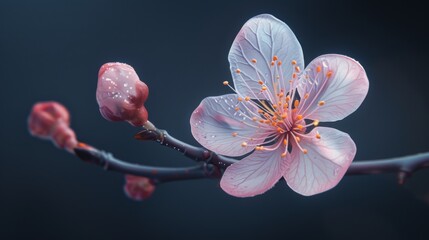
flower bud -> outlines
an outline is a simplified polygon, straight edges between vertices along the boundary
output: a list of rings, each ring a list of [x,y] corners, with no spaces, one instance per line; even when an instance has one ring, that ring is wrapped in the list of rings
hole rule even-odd
[[[131,175],[125,175],[125,178],[126,182],[124,186],[124,191],[128,197],[134,200],[139,201],[145,200],[151,196],[155,189],[155,186],[150,178],[143,177]]]
[[[57,147],[64,148],[71,153],[78,143],[74,131],[70,127],[70,116],[67,110],[64,106],[59,103],[51,101],[53,102],[41,102],[37,103],[33,106],[32,110],[28,119],[28,125],[30,133],[34,136],[45,139],[50,139],[54,142]]]
[[[96,96],[100,111],[104,118],[110,121],[126,121],[135,126],[142,126],[148,119],[148,113],[144,105],[149,93],[149,90],[146,84],[140,80],[134,69],[129,65],[122,63],[106,63],[100,68],[98,76],[98,82]]]

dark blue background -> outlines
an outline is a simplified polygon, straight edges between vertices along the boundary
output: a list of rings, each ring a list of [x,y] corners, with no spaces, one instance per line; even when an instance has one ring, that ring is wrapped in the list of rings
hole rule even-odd
[[[2,0],[0,4],[1,157],[0,164],[0,239],[276,239],[381,239],[429,239],[429,169],[419,172],[404,186],[397,186],[395,175],[347,176],[334,190],[312,197],[304,197],[292,192],[283,181],[266,194],[254,198],[238,199],[225,194],[215,180],[177,182],[159,186],[153,197],[142,203],[128,200],[122,192],[123,176],[81,162],[71,155],[56,149],[50,143],[30,137],[26,128],[27,117],[34,101],[57,100],[66,105],[72,114],[72,125],[81,140],[110,151],[123,160],[166,166],[180,166],[193,164],[190,160],[156,144],[136,142],[132,137],[137,130],[126,124],[106,122],[99,114],[95,94],[98,68],[105,62],[119,61],[131,64],[151,89],[147,105],[152,123],[189,143],[197,144],[190,133],[189,118],[193,110],[205,96],[230,93],[221,83],[230,79],[227,55],[233,39],[246,20],[260,13],[271,13],[288,24],[301,42],[307,63],[319,55],[327,53],[345,54],[359,60],[366,70],[370,81],[370,91],[363,105],[347,119],[331,125],[350,134],[358,146],[357,160],[385,158],[429,151],[428,37],[427,12],[419,1],[384,2],[368,1],[275,1],[271,0],[223,2],[147,1],[36,1]]]

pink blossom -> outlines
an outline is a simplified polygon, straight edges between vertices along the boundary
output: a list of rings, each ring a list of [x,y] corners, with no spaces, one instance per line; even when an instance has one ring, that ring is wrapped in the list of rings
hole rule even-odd
[[[150,178],[143,177],[131,175],[126,175],[125,178],[126,182],[124,186],[124,190],[127,196],[132,199],[135,200],[139,201],[144,200],[150,197],[155,189],[155,186]]]
[[[75,133],[70,127],[70,116],[66,108],[62,105],[60,103],[51,101],[52,102],[41,102],[37,103],[33,106],[32,110],[28,119],[28,125],[30,133],[35,136],[45,139],[49,139],[53,141],[56,146],[60,148],[65,148],[68,152],[73,152],[73,148],[75,148],[78,144]]]
[[[233,42],[229,55],[229,59],[235,90],[226,80],[223,84],[229,86],[236,93],[221,96],[205,98],[192,114],[190,122],[193,135],[198,142],[208,149],[222,155],[233,156],[248,155],[226,169],[220,183],[222,189],[233,196],[246,197],[262,194],[274,186],[281,178],[285,179],[290,188],[299,193],[307,196],[317,194],[333,188],[341,180],[351,163],[356,153],[356,146],[348,134],[332,128],[318,126],[320,122],[333,122],[344,118],[356,110],[363,101],[368,91],[369,83],[364,69],[357,61],[345,56],[333,54],[323,55],[316,58],[304,69],[304,63],[302,49],[294,34],[286,24],[270,15],[264,14],[255,17],[246,22]]]
[[[149,90],[146,84],[140,80],[134,69],[129,65],[122,63],[106,63],[100,68],[98,76],[98,82],[96,96],[100,111],[104,118],[111,121],[126,121],[135,126],[142,126],[148,119],[148,113],[144,105],[149,93]]]

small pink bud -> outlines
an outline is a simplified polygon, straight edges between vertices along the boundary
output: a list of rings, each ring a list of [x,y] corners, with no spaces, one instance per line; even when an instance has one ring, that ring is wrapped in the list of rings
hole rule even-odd
[[[98,82],[96,96],[100,111],[104,118],[110,121],[126,121],[135,126],[142,126],[148,119],[148,113],[144,105],[144,104],[148,97],[149,90],[146,84],[140,80],[134,69],[129,65],[122,63],[106,63],[100,68],[98,76]]]
[[[37,103],[33,106],[32,110],[28,119],[28,125],[30,133],[34,136],[39,137],[45,139],[50,139],[54,142],[57,147],[64,148],[71,153],[78,143],[74,131],[70,127],[70,116],[67,110],[64,106],[59,103],[51,101],[53,102],[43,102]]]
[[[143,177],[131,175],[125,175],[125,178],[126,182],[124,186],[124,190],[127,196],[132,199],[137,201],[141,201],[146,199],[150,197],[154,191],[155,190],[155,186],[150,178]]]

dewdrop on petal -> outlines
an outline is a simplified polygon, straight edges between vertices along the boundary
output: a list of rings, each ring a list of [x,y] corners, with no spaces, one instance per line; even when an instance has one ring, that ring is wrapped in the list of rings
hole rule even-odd
[[[96,92],[96,96],[100,111],[100,112],[104,118],[110,121],[126,121],[135,126],[142,126],[148,121],[148,113],[144,105],[144,104],[148,97],[149,90],[146,84],[140,80],[134,69],[129,65],[122,63],[107,63],[102,65],[99,71],[97,88]]]

